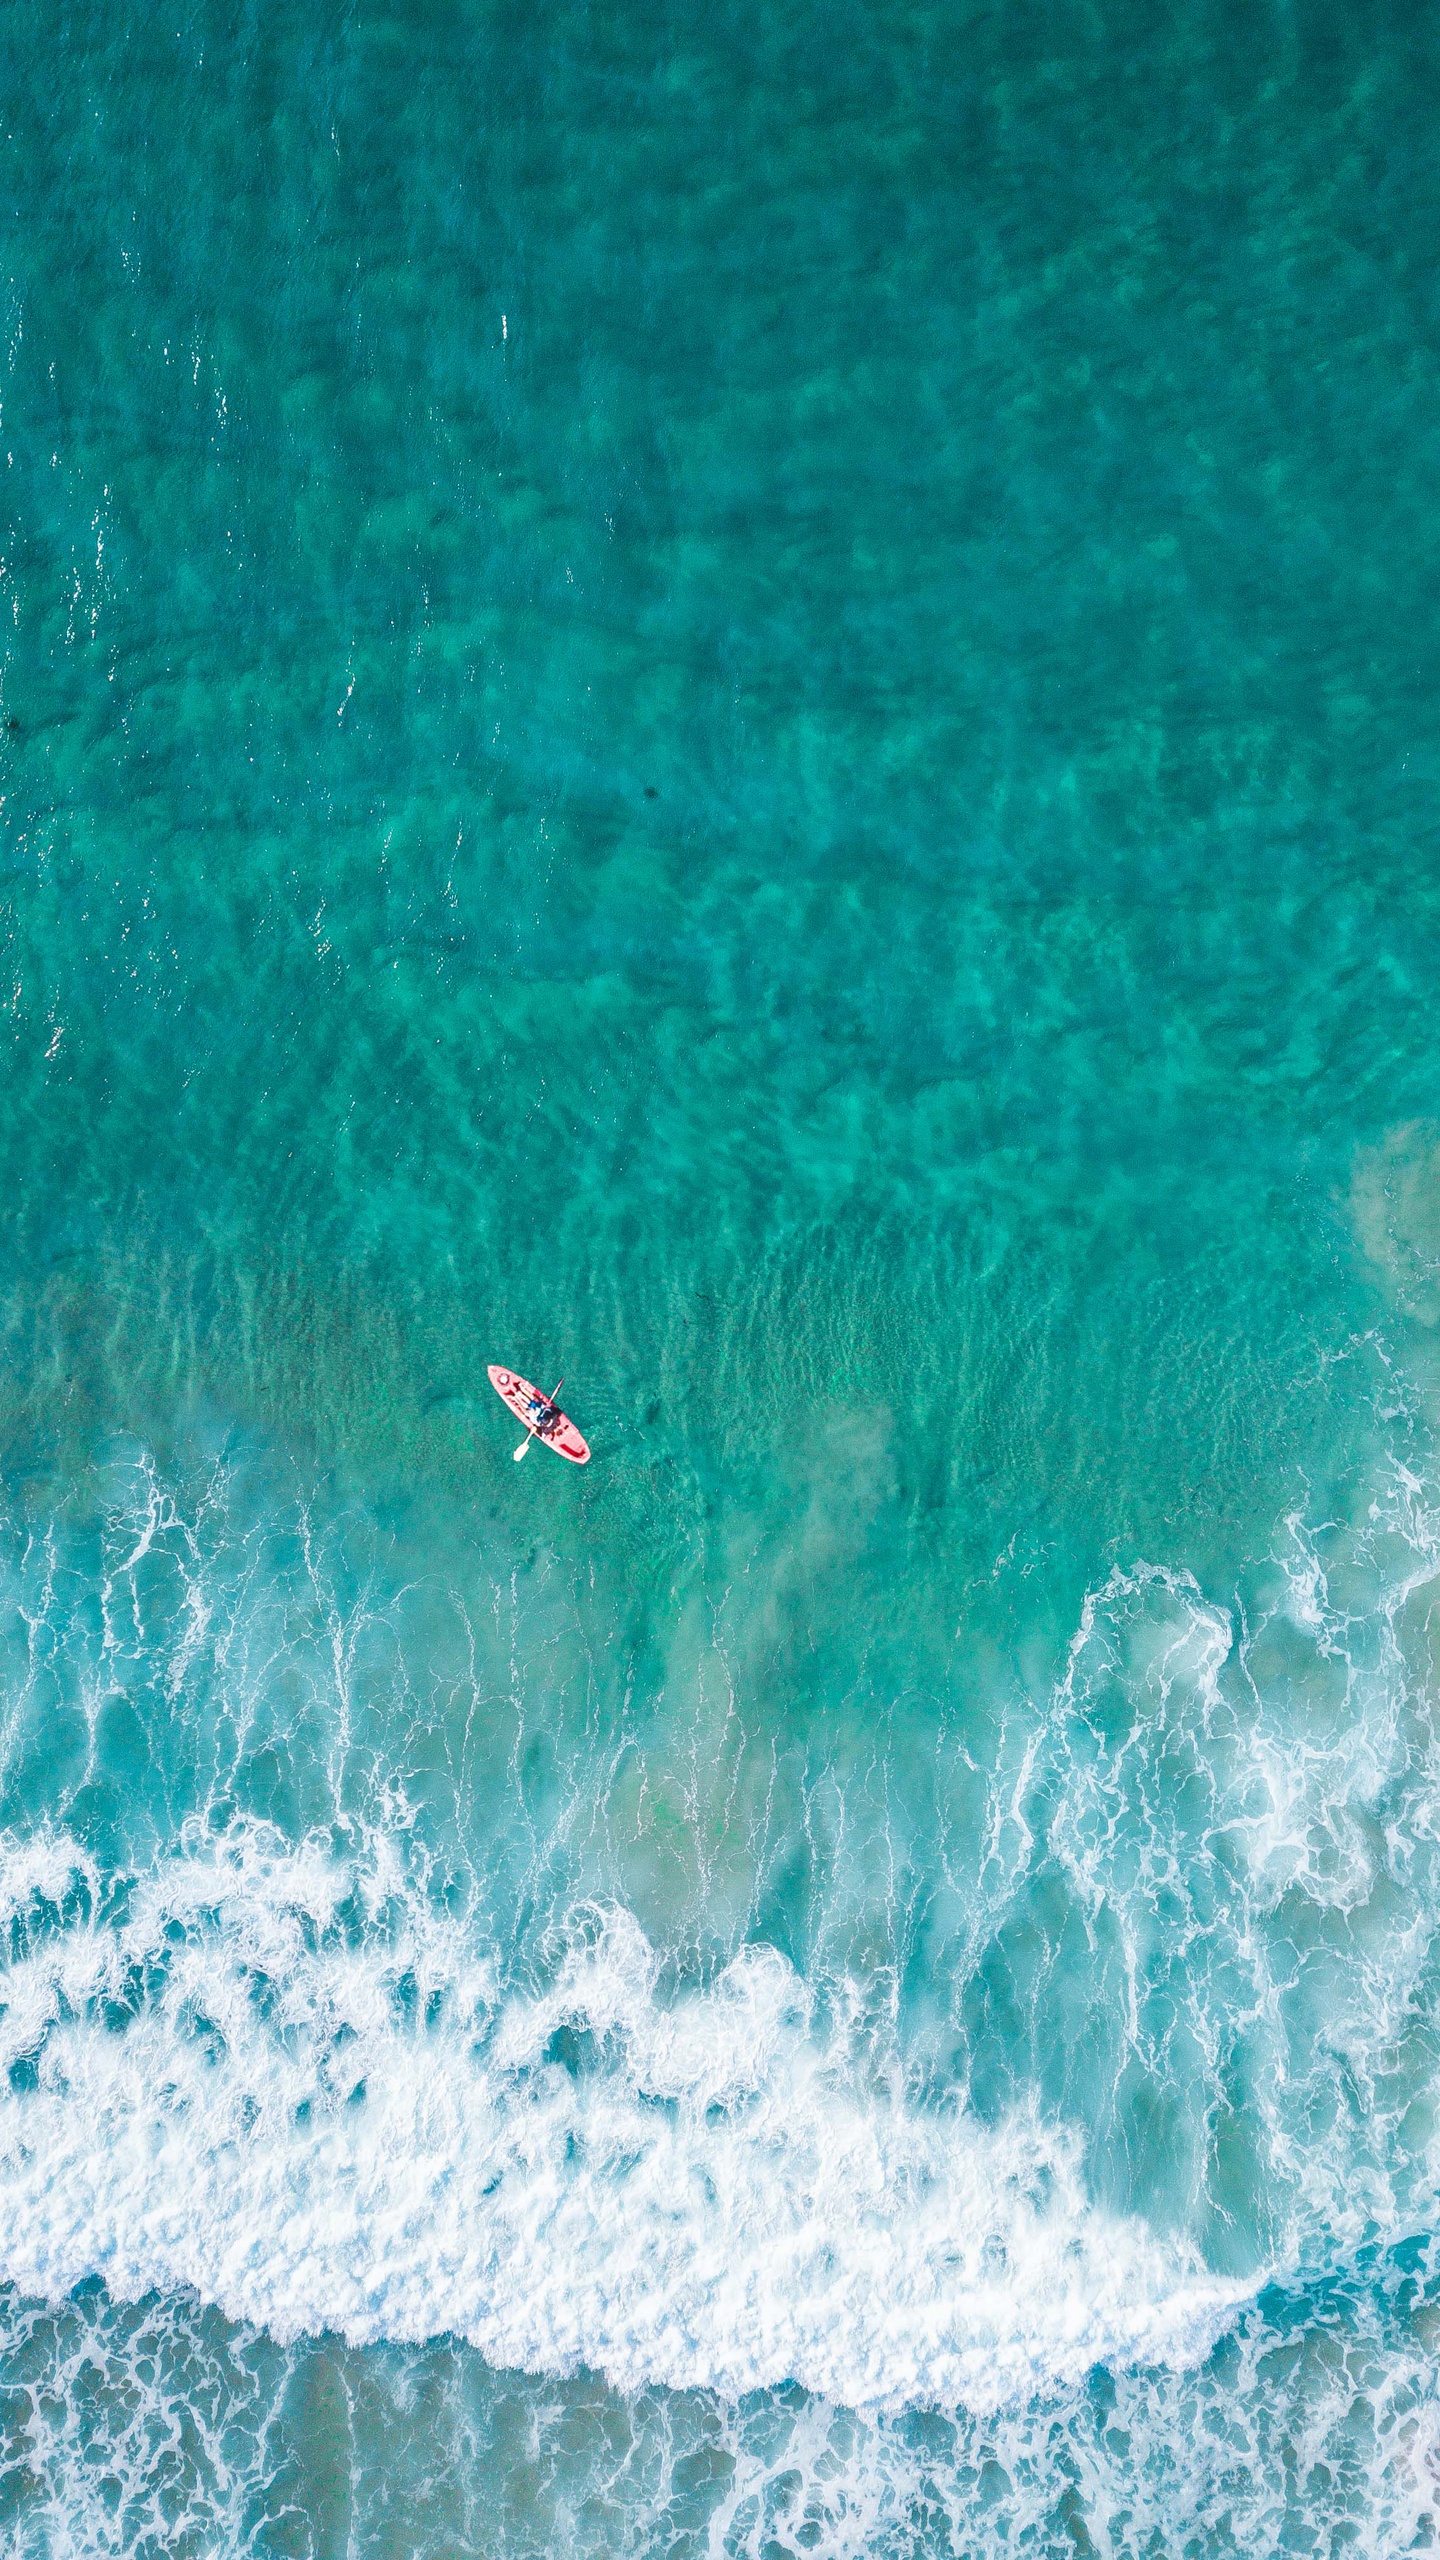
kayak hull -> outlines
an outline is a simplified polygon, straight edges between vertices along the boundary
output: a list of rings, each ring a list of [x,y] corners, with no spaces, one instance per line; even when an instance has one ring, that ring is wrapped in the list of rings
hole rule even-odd
[[[497,1393],[521,1424],[533,1430],[535,1408],[549,1400],[528,1380],[500,1365],[489,1364],[488,1375]],[[562,1413],[556,1425],[548,1431],[534,1430],[534,1436],[571,1463],[581,1465],[588,1463],[591,1450],[571,1419]]]

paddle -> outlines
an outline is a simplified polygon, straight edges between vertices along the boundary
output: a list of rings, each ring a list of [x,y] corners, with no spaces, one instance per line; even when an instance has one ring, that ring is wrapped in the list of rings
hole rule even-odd
[[[512,1454],[517,1463],[526,1456],[532,1437],[537,1436],[538,1426],[533,1424],[527,1426],[527,1436]],[[555,1399],[564,1383],[563,1376],[547,1400],[548,1404],[553,1408]]]

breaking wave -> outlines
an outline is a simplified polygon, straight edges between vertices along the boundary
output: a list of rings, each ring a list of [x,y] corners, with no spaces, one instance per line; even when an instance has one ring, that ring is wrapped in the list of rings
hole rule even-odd
[[[1077,2141],[1024,2116],[992,2129],[866,2086],[840,2026],[817,2039],[802,1981],[774,1949],[746,1947],[709,1987],[661,2004],[654,1953],[624,1910],[576,1914],[545,1990],[500,1996],[494,1961],[406,1890],[394,1859],[347,1867],[250,1830],[130,1881],[118,1920],[98,1920],[99,1881],[85,1856],[59,1836],[11,1847],[0,1869],[0,1904],[28,1945],[9,1975],[0,2059],[11,2075],[0,2118],[8,2212],[3,2272],[29,2294],[55,2297],[95,2273],[121,2298],[179,2286],[282,2339],[332,2329],[353,2343],[460,2336],[498,2364],[560,2374],[589,2366],[622,2388],[707,2386],[732,2397],[792,2380],[832,2401],[992,2405],[1077,2379],[1096,2363],[1198,2359],[1245,2290],[1087,2199]]]
[[[867,1746],[785,1757],[736,1700],[663,1722],[568,1677],[553,1586],[497,1588],[445,1658],[405,1582],[302,1513],[257,1527],[232,1486],[185,1510],[147,1461],[127,1463],[96,1554],[55,1532],[14,1539],[4,1628],[7,1821],[0,1847],[0,2360],[36,2553],[142,2549],[182,2471],[185,2511],[226,2548],[253,2532],[293,2410],[318,2392],[356,2480],[409,2392],[429,2394],[424,2474],[407,2475],[407,2549],[587,2550],[602,2476],[614,2548],[652,2549],[665,2530],[717,2553],[910,2553],[1008,2536],[1019,2547],[1127,2552],[1191,2529],[1218,2551],[1277,2552],[1322,2525],[1380,2552],[1440,2526],[1440,2436],[1429,2343],[1440,2320],[1440,1818],[1431,1616],[1440,1541],[1425,1469],[1393,1460],[1343,1519],[1292,1512],[1246,1585],[1220,1600],[1171,1566],[1119,1565],[1085,1595],[1051,1689]],[[554,2445],[584,2444],[503,2518],[465,2507],[475,2448],[528,2430]],[[784,1952],[743,1875],[727,1931],[698,1932],[731,1859],[762,1880],[803,1853],[804,1928]],[[640,1803],[666,1786],[678,1918],[658,1929]]]

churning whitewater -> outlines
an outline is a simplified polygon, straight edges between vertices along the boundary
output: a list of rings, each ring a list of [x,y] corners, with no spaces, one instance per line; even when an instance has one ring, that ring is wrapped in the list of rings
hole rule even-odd
[[[234,1754],[254,1745],[255,1666],[287,1665],[290,1744],[336,1794],[333,1820],[301,1837],[233,1811],[217,1778],[146,1867],[109,1867],[56,1821],[4,1842],[0,2273],[25,2296],[54,2301],[96,2275],[117,2303],[176,2288],[282,2341],[330,2330],[354,2344],[460,2337],[498,2366],[741,2396],[793,2381],[832,2405],[1001,2410],[1077,2387],[1096,2366],[1193,2369],[1269,2282],[1302,2280],[1423,2227],[1436,2193],[1424,2059],[1405,2040],[1437,1925],[1433,1741],[1407,1662],[1440,1560],[1422,1477],[1392,1461],[1358,1525],[1322,1546],[1299,1512],[1281,1523],[1261,1603],[1221,1609],[1185,1573],[1120,1568],[1087,1596],[1047,1713],[998,1747],[969,1842],[953,1839],[955,1982],[984,1970],[984,1932],[1078,1929],[1074,1978],[1116,2022],[1115,2084],[1148,2066],[1173,2106],[1167,2166],[1190,2145],[1194,2185],[1167,2223],[1096,2199],[1089,2166],[1114,2091],[1090,2089],[1090,2122],[1031,2101],[982,2116],[962,2096],[937,2099],[864,1979],[840,1970],[811,1983],[777,1947],[747,1939],[699,1980],[676,1975],[621,1902],[577,1891],[555,1845],[614,1780],[584,1749],[529,1863],[530,1937],[485,1893],[483,1857],[462,1881],[425,1843],[436,1822],[362,1746],[358,1668],[374,1596],[338,1602],[310,1509],[262,1539],[215,1475],[193,1522],[144,1456],[126,1460],[90,1583],[59,1529],[11,1548],[11,1599],[29,1651],[5,1729],[11,1768],[74,1720],[80,1793],[106,1701],[124,1693],[126,1648],[148,1651],[156,1716],[184,1732],[229,1695]],[[1242,2065],[1261,2138],[1248,2214],[1205,2212],[1218,2097]],[[828,1891],[897,1920],[904,1858],[849,1864],[840,1825]],[[1294,1954],[1294,1895],[1333,1915],[1308,1968]],[[360,1764],[378,1821],[344,1812]],[[1314,1712],[1317,1674],[1334,1692],[1328,1736]]]
[[[932,2118],[865,2084],[841,2031],[815,2039],[801,1982],[773,1950],[745,1949],[707,1990],[660,2007],[652,1951],[624,1912],[577,1915],[550,1989],[533,1999],[496,1998],[494,1965],[453,1925],[417,1906],[383,1840],[364,1869],[248,1834],[122,1890],[123,1921],[96,1925],[99,1884],[87,1861],[56,1836],[10,1852],[0,1879],[0,1912],[42,1928],[7,1982],[3,2062],[30,2066],[0,2111],[8,2207],[3,2273],[29,2293],[54,2297],[95,2273],[122,2299],[179,2285],[282,2338],[333,2328],[353,2343],[459,2334],[497,2363],[545,2372],[598,2368],[618,2386],[710,2387],[731,2396],[793,2380],[836,2402],[992,2403],[1073,2382],[1098,2361],[1197,2360],[1243,2291],[1087,2201],[1076,2142],[1019,2119],[986,2133],[953,2113]],[[580,2039],[597,2059],[577,2072],[553,2055]]]

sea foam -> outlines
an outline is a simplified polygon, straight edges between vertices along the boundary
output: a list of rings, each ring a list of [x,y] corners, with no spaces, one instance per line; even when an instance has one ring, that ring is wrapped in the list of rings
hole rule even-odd
[[[508,1989],[468,1928],[407,1888],[383,1843],[357,1864],[244,1827],[157,1866],[103,1922],[84,1855],[58,1835],[9,1849],[0,1889],[27,1938],[7,1981],[1,2056],[11,2075],[0,2113],[6,2203],[0,2269],[29,2295],[54,2299],[96,2273],[119,2299],[178,2286],[283,2340],[331,2329],[353,2343],[459,2335],[496,2364],[545,2373],[597,2368],[617,2385],[709,2386],[730,2397],[793,2379],[832,2403],[997,2406],[1074,2381],[1096,2363],[1189,2363],[1204,2355],[1246,2291],[1089,2200],[1075,2141],[1029,2114],[988,2128],[961,2112],[926,2110],[861,2066],[842,2022],[818,2025],[800,1977],[773,1947],[748,1945],[708,1988],[662,1998],[655,1955],[627,1911],[589,1907],[556,1936],[545,1981]]]

